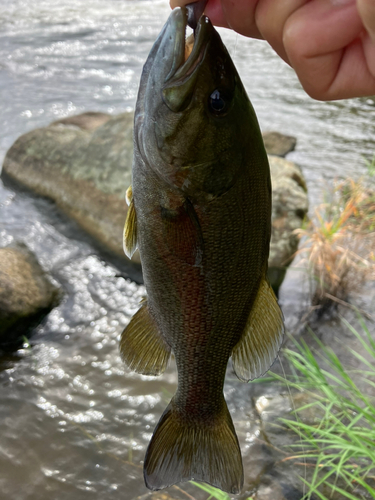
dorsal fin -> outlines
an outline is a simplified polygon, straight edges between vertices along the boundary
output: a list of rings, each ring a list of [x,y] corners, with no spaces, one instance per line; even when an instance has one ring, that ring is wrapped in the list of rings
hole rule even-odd
[[[132,186],[129,186],[126,192],[126,201],[129,206],[125,223],[123,235],[123,248],[125,253],[129,259],[131,259],[137,247],[137,219],[132,192]]]
[[[266,278],[263,278],[256,298],[248,319],[244,332],[241,339],[232,350],[232,360],[235,373],[240,380],[248,382],[264,374],[270,367],[274,361],[282,344],[284,332],[284,328],[283,315],[271,286],[268,282]]]
[[[148,310],[146,298],[144,299],[141,308],[136,312],[123,332],[120,341],[120,351],[122,358],[129,368],[138,373],[157,376],[164,372],[167,366],[170,356],[171,350],[168,344],[165,342]]]

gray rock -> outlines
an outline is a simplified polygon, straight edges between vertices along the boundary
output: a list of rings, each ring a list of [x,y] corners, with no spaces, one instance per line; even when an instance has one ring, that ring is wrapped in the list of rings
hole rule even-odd
[[[56,121],[51,125],[59,125],[57,124],[74,126],[84,130],[93,131],[100,126],[105,124],[112,116],[106,113],[96,112],[87,112],[79,115],[75,115],[68,117]]]
[[[127,260],[123,252],[122,243],[122,233],[127,211],[125,200],[125,192],[131,181],[131,170],[133,150],[133,113],[125,113],[112,117],[102,113],[86,113],[55,122],[47,127],[35,130],[20,137],[9,150],[4,161],[2,176],[5,182],[10,180],[28,188],[38,194],[52,199],[66,214],[74,219],[90,235],[121,259]],[[307,208],[307,200],[302,175],[298,167],[291,163],[270,156],[274,198],[274,223],[271,246],[270,273],[271,281],[277,289],[285,273],[280,271],[296,249],[297,238],[290,233],[300,225]],[[137,252],[132,260],[132,265],[139,270],[140,260]]]
[[[273,288],[277,291],[283,280],[288,266],[291,262],[298,247],[298,239],[295,230],[301,227],[308,210],[308,198],[306,185],[300,168],[294,163],[279,157],[273,156],[269,156],[272,184],[272,229],[269,262],[269,278]]]
[[[18,348],[22,341],[22,337],[27,335],[31,329],[58,303],[60,292],[47,278],[45,273],[34,256],[25,245],[20,244],[0,249],[0,349],[11,350]]]
[[[296,143],[297,141],[295,137],[284,135],[277,132],[263,132],[262,134],[265,147],[268,154],[283,157],[287,154],[295,149]]]

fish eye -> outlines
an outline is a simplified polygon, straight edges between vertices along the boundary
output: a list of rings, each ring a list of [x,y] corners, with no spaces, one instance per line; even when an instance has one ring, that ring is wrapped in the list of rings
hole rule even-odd
[[[209,104],[210,110],[217,114],[223,113],[225,111],[227,102],[222,93],[217,89],[209,95]]]

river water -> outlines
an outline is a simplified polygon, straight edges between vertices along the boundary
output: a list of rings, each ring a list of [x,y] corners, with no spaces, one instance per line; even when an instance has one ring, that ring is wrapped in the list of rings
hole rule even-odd
[[[10,191],[0,184],[0,247],[19,239],[25,242],[36,254],[41,263],[65,292],[63,301],[37,330],[32,340],[32,347],[25,347],[12,356],[0,358],[0,498],[16,500],[110,499],[132,499],[146,493],[140,465],[153,428],[175,389],[176,377],[172,366],[160,380],[130,374],[118,356],[118,338],[144,293],[144,288],[123,277],[112,264],[105,262],[78,230],[59,215],[48,202]],[[149,50],[169,12],[168,0],[91,0],[0,0],[0,162],[17,137],[34,128],[46,125],[54,120],[85,111],[102,111],[115,114],[134,107],[141,69]],[[298,137],[297,150],[289,156],[303,168],[313,203],[320,198],[322,187],[339,177],[366,174],[364,158],[371,158],[375,149],[375,100],[371,98],[325,103],[313,101],[302,90],[292,70],[274,55],[264,42],[249,40],[222,29],[224,38],[246,86],[263,130],[276,130]],[[250,408],[249,388],[230,377],[225,391],[243,449],[250,446],[251,434],[243,422]]]

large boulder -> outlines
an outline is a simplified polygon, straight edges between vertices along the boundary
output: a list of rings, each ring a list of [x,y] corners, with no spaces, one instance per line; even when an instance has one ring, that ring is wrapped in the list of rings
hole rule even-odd
[[[125,258],[122,248],[122,235],[127,209],[125,198],[126,189],[131,183],[131,172],[133,149],[132,131],[133,127],[133,113],[124,113],[113,117],[100,113],[86,113],[55,122],[47,127],[34,130],[20,137],[9,150],[4,161],[2,176],[6,184],[8,179],[28,188],[38,194],[53,200],[67,215],[71,217],[87,232],[116,255]],[[139,257],[135,256],[134,265],[140,266]]]
[[[32,131],[20,137],[9,150],[4,161],[2,176],[5,182],[17,183],[40,195],[50,198],[69,216],[106,248],[122,259],[127,259],[123,253],[122,236],[124,223],[127,211],[125,200],[125,192],[131,181],[131,170],[133,151],[133,113],[129,112],[112,117],[102,113],[86,113],[61,120],[46,127]],[[274,199],[273,210],[274,224],[271,243],[270,278],[276,289],[281,281],[286,264],[296,249],[297,241],[292,231],[301,225],[303,217],[307,210],[307,199],[303,177],[297,166],[280,158],[270,157]],[[140,256],[136,252],[131,264],[140,270]]]
[[[60,297],[60,291],[50,281],[34,256],[25,245],[19,244],[0,249],[0,350],[12,350],[18,348],[24,336],[28,336],[30,331],[53,307],[57,305]]]

